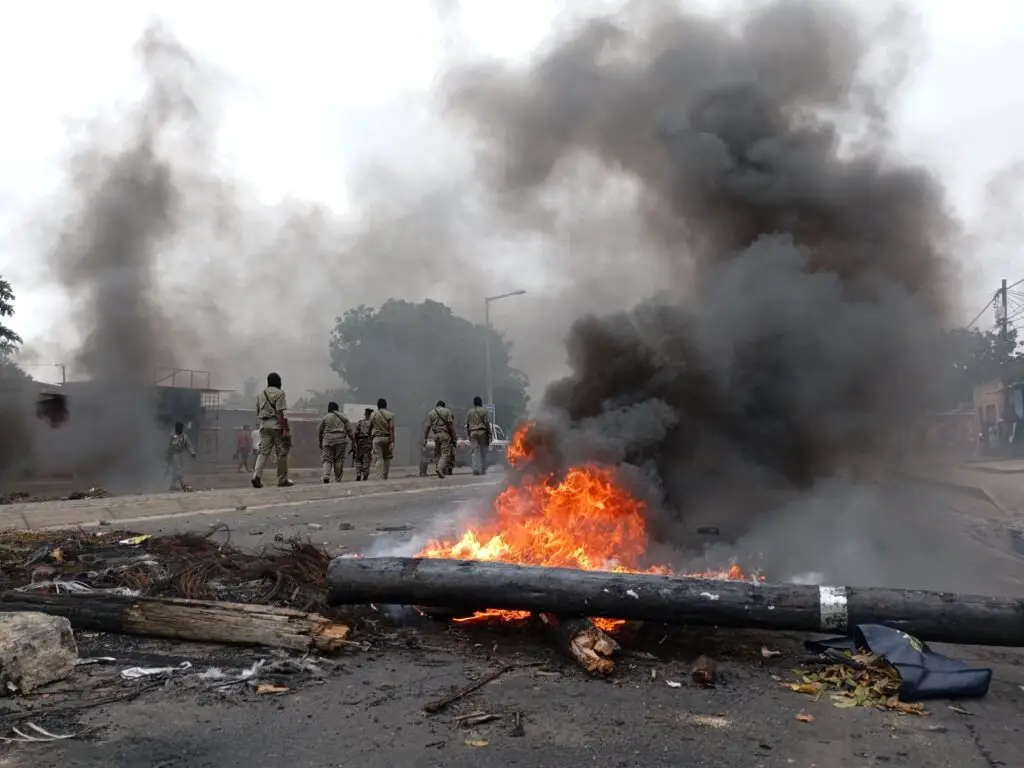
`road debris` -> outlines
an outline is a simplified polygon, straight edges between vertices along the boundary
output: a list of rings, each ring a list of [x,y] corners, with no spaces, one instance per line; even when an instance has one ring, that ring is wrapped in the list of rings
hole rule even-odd
[[[922,704],[901,701],[899,697],[901,679],[895,668],[873,653],[851,654],[848,660],[824,666],[815,670],[798,669],[793,672],[800,678],[798,682],[786,682],[784,686],[795,692],[811,696],[817,701],[827,693],[832,704],[839,708],[872,707],[889,710],[903,714],[925,714]]]
[[[488,746],[489,742],[485,740],[467,740],[463,743],[467,746],[476,748]]]
[[[682,719],[684,723],[695,727],[721,729],[729,726],[729,721],[724,715],[698,713],[688,712],[683,715]]]
[[[287,693],[290,689],[283,686],[278,686],[271,684],[261,684],[256,687],[256,695],[278,694]]]
[[[800,722],[807,723],[813,723],[815,720],[814,716],[808,713],[801,711],[795,715],[794,719]]]
[[[437,714],[443,711],[453,703],[474,692],[504,674],[517,668],[538,666],[540,662],[530,663],[521,663],[513,662],[493,670],[470,684],[454,691],[440,699],[430,702],[424,706],[424,711],[430,714]]]
[[[780,651],[772,650],[765,646],[761,646],[761,655],[764,659],[777,657],[782,655]]]
[[[525,736],[524,717],[521,712],[515,712],[513,715],[513,725],[509,736],[516,737],[521,737]]]
[[[192,669],[192,663],[185,661],[175,667],[132,667],[121,671],[120,678],[127,680],[132,680],[146,677],[167,676],[173,675],[176,672],[184,672]]]
[[[501,715],[492,713],[488,713],[481,711],[477,711],[456,717],[454,720],[464,727],[473,727],[500,719]]]
[[[16,743],[43,743],[68,740],[80,737],[93,729],[87,729],[75,734],[66,734],[60,735],[52,733],[31,722],[24,723],[25,730],[32,731],[37,735],[28,734],[17,727],[12,727],[11,730],[17,737],[0,737],[0,742],[9,744]]]
[[[0,594],[0,609],[8,611],[35,611],[67,618],[75,629],[192,641],[270,647],[301,651],[335,652],[345,647],[349,631],[347,626],[335,623],[318,614],[271,606],[172,598],[134,597],[91,593],[59,595],[8,592]]]
[[[705,687],[714,687],[716,680],[717,668],[717,664],[715,660],[706,656],[702,655],[698,657],[691,670],[691,677],[696,684]]]
[[[537,617],[544,625],[551,629],[560,650],[575,661],[588,673],[597,676],[606,677],[614,673],[615,665],[611,657],[620,650],[619,644],[587,618],[562,619],[551,614],[540,613]]]
[[[50,616],[40,612],[25,611],[17,613],[0,613],[0,693],[29,693],[42,686],[69,677],[74,671],[78,653],[70,622],[65,618]]]
[[[677,681],[666,680],[666,686],[673,688],[682,688],[682,683]]]
[[[257,552],[244,552],[230,545],[230,529],[216,522],[205,535],[187,534],[164,536],[141,535],[128,530],[88,531],[82,529],[38,532],[14,531],[0,533],[0,575],[9,588],[58,593],[85,592],[210,600],[273,605],[323,613],[322,597],[330,554],[309,542],[295,539],[266,547]],[[226,534],[229,540],[223,544],[213,538],[215,534]]]

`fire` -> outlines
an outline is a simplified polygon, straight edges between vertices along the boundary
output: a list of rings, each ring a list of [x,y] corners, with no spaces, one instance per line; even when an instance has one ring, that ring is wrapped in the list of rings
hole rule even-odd
[[[644,566],[643,559],[649,542],[643,504],[618,483],[612,469],[588,464],[573,467],[557,478],[550,474],[538,476],[525,475],[519,482],[510,485],[493,501],[494,516],[478,528],[467,530],[459,539],[452,541],[431,540],[417,556],[428,558],[492,561],[550,567],[621,572],[671,574],[670,569],[662,566]],[[529,458],[528,424],[514,432],[506,458],[511,465],[519,465]],[[489,609],[458,621],[466,622],[493,619],[521,621],[529,617],[529,612]],[[727,572],[685,574],[707,578],[742,579],[746,577],[739,566],[733,564]],[[595,619],[595,624],[606,631],[621,626],[621,620]]]

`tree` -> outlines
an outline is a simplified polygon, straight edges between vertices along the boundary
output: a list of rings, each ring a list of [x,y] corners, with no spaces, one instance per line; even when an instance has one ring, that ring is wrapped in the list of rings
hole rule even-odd
[[[21,337],[4,323],[0,322],[0,377],[7,379],[27,380],[29,377],[10,359],[22,343]],[[13,316],[15,295],[10,284],[6,279],[0,278],[0,318],[8,318]]]
[[[378,397],[385,397],[401,423],[419,422],[439,398],[445,400],[452,409],[461,410],[470,407],[474,396],[486,397],[485,334],[490,333],[492,373],[497,423],[509,430],[526,415],[528,378],[510,365],[511,345],[495,331],[457,316],[444,304],[428,300],[418,304],[389,299],[378,309],[362,306],[349,310],[339,318],[330,343],[331,366],[342,378],[357,402],[375,403]]]
[[[973,329],[951,329],[944,334],[945,348],[943,353],[948,364],[949,377],[947,382],[943,382],[948,407],[954,407],[959,404],[972,401],[974,386],[993,380],[1009,382],[1024,378],[1024,357],[1020,354],[1016,329],[1010,328],[1005,339],[997,332],[984,332]]]
[[[22,338],[5,324],[0,323],[0,357],[7,359],[16,351],[22,342]],[[6,279],[0,278],[0,318],[8,318],[13,316],[15,295],[10,284]]]

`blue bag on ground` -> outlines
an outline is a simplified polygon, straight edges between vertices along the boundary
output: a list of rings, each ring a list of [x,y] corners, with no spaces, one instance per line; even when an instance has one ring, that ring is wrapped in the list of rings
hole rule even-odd
[[[896,669],[901,679],[899,696],[904,702],[938,698],[975,698],[987,695],[993,670],[972,668],[963,662],[932,651],[929,646],[911,635],[892,628],[876,624],[863,624],[855,627],[851,636],[834,638],[822,641],[806,641],[805,646],[813,652],[830,654],[847,664],[851,661],[844,656],[838,656],[835,652],[849,651],[853,653],[869,651],[879,656]]]

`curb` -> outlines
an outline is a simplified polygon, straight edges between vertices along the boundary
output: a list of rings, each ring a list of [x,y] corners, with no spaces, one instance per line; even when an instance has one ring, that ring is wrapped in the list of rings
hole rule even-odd
[[[286,488],[268,487],[260,489],[246,489],[198,491],[187,494],[164,494],[84,500],[10,504],[0,507],[0,530],[18,529],[29,530],[97,524],[101,520],[114,522],[224,511],[335,500],[339,501],[365,496],[491,484],[495,483],[468,474],[467,479],[451,482],[451,478],[439,482],[436,478],[413,478],[390,481],[372,481],[364,485],[314,484]]]
[[[993,491],[983,486],[967,484],[904,471],[900,473],[904,478],[914,482],[959,493],[992,505],[1005,515],[1011,517],[1012,513]]]

